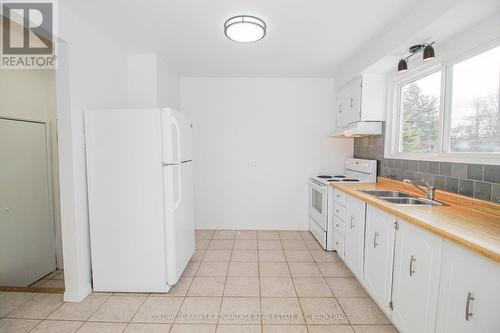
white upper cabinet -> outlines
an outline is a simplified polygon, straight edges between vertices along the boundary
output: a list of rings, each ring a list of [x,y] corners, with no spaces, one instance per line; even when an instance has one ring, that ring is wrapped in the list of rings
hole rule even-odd
[[[363,266],[365,226],[365,211],[366,203],[347,195],[346,210],[345,236],[344,255],[344,260],[346,264],[351,270],[358,279],[363,279]]]
[[[393,216],[381,210],[370,205],[367,205],[366,212],[366,226],[365,249],[364,274],[364,285],[368,291],[381,308],[388,314],[390,313],[389,304],[391,300],[391,292],[393,265],[393,260],[396,218]]]
[[[449,242],[445,241],[444,246],[437,318],[437,325],[436,332],[445,333],[463,333],[467,332],[496,333],[500,332],[500,265],[495,262]]]
[[[438,299],[439,283],[443,242],[441,238],[405,221],[399,220],[399,227],[396,233],[394,260],[394,270],[392,298],[393,303],[392,320],[401,332],[410,333],[427,333],[434,332]]]
[[[348,124],[359,121],[383,121],[385,118],[386,92],[386,80],[384,76],[371,74],[365,74],[361,76],[357,76],[340,88],[337,92],[336,127],[342,126]]]

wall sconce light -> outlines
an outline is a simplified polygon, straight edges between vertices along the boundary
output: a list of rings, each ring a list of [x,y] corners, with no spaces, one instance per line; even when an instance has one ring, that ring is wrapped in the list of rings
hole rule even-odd
[[[422,52],[423,54],[423,61],[427,61],[431,60],[435,58],[435,52],[433,47],[431,46],[435,43],[433,42],[430,43],[418,44],[410,47],[409,49],[410,55],[404,58],[400,59],[399,63],[398,64],[398,72],[401,73],[406,72],[408,69],[408,60],[412,57]]]

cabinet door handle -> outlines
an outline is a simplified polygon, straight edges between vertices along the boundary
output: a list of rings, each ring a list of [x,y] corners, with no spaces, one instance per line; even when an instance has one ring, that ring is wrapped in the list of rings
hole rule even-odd
[[[414,266],[414,264],[416,261],[415,257],[412,255],[410,259],[410,265],[409,272],[411,278],[415,273]]]
[[[470,303],[476,299],[473,297],[471,292],[469,292],[467,296],[466,305],[465,313],[465,317],[466,321],[470,321],[470,317],[474,316],[473,315],[473,314],[470,310]]]
[[[354,224],[353,223],[354,218],[355,217],[351,216],[350,221],[350,228],[353,229],[354,228]]]
[[[350,98],[350,107],[353,108],[354,106],[354,99],[352,98]]]
[[[379,244],[378,242],[377,244],[377,239],[379,235],[376,231],[374,234],[373,243],[373,247],[376,248]]]
[[[339,109],[338,107],[339,110],[339,113],[342,113],[342,105],[339,105]]]
[[[339,213],[339,211],[340,210],[336,209],[336,212]]]
[[[339,224],[336,224],[336,227],[339,228]]]

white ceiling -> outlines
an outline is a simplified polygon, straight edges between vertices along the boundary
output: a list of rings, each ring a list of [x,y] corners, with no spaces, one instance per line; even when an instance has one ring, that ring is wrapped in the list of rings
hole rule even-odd
[[[129,53],[155,52],[164,58],[173,69],[183,76],[243,76],[256,77],[331,76],[343,63],[363,50],[365,44],[375,42],[377,38],[400,22],[420,1],[410,0],[208,0],[64,0],[64,4],[86,20],[89,24],[115,41]],[[268,29],[266,37],[259,42],[247,44],[234,43],[223,35],[223,25],[226,19],[237,14],[246,14],[258,16],[266,22]]]

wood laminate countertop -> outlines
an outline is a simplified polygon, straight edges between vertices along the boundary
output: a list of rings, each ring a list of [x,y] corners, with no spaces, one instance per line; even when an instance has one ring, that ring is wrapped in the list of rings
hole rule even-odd
[[[443,193],[441,197],[436,195],[437,200],[445,202],[450,205],[444,206],[399,206],[359,191],[360,190],[399,190],[419,196],[423,196],[414,191],[410,185],[390,180],[386,181],[382,179],[378,184],[354,183],[334,183],[330,185],[340,190],[371,205],[390,213],[406,221],[417,225],[448,240],[452,241],[493,260],[500,264],[500,205],[487,203],[486,211],[481,210],[481,203],[474,199],[462,198],[465,202],[472,199],[473,203],[461,204],[457,202],[450,203],[444,199],[449,195]],[[470,206],[477,207],[478,209],[469,208]]]

